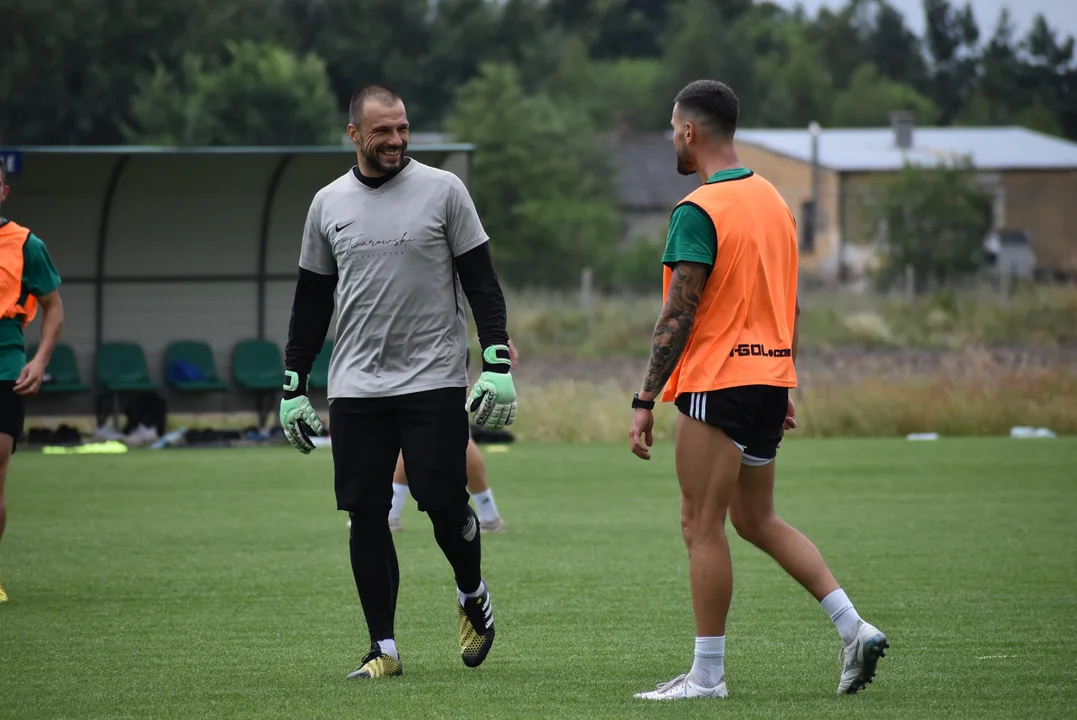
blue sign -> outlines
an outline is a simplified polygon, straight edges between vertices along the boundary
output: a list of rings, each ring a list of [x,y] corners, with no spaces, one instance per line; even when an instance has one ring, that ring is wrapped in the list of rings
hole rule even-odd
[[[19,151],[14,151],[0,150],[0,160],[3,164],[6,176],[12,176],[21,174],[22,162],[22,153]]]

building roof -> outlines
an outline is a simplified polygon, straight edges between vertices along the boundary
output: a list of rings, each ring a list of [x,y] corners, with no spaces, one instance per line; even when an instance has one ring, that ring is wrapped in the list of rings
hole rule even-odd
[[[347,152],[355,154],[354,145],[341,145],[295,146],[154,146],[132,145],[106,146],[0,146],[0,151],[5,152],[69,154],[141,155],[231,155],[270,154],[275,155],[296,154],[322,154]],[[440,143],[411,143],[408,148],[408,152],[473,152],[475,148],[474,144],[462,143],[438,142]]]
[[[676,155],[671,140],[661,132],[636,133],[626,137],[612,137],[610,146],[617,169],[618,199],[623,210],[667,212],[688,194],[699,186],[699,178],[694,174],[685,177],[676,170]]]
[[[1018,127],[914,127],[911,148],[904,151],[895,146],[893,128],[823,128],[819,138],[819,159],[822,166],[840,172],[898,171],[905,162],[918,165],[933,165],[967,156],[979,170],[1052,169],[1077,169],[1077,143]],[[806,129],[740,129],[736,136],[739,142],[759,147],[805,162],[811,163],[811,133]]]

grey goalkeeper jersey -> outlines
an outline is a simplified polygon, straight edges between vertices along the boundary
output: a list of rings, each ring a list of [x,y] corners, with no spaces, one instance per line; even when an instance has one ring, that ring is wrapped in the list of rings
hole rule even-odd
[[[336,338],[329,368],[328,399],[381,397],[467,385],[465,300],[454,266],[454,258],[489,240],[466,188],[457,175],[411,160],[396,177],[375,189],[365,185],[350,171],[316,193],[307,215],[299,263],[300,268],[324,275],[338,274]]]

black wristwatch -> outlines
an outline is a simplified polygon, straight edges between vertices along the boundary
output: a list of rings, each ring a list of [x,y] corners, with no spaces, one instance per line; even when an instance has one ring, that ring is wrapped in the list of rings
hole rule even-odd
[[[639,398],[638,392],[633,395],[632,406],[633,409],[640,409],[653,410],[655,406],[655,401],[646,401]]]

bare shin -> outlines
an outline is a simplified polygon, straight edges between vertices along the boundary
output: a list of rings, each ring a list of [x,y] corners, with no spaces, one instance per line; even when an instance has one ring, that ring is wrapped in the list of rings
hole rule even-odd
[[[740,461],[740,451],[720,430],[681,415],[678,423],[676,449],[676,468],[681,489],[682,531],[689,557],[691,590],[697,637],[724,636],[726,620],[732,596],[732,568],[724,524]]]
[[[466,457],[467,461],[468,491],[472,494],[484,492],[489,489],[484,458],[475,441],[471,439],[468,444]]]
[[[773,493],[776,461],[760,467],[742,466],[730,508],[731,519],[734,527],[741,537],[769,555],[818,601],[840,587],[814,543],[799,531],[780,519],[774,512]]]

